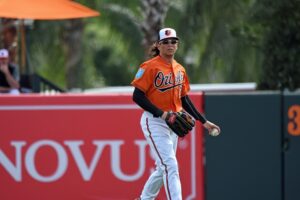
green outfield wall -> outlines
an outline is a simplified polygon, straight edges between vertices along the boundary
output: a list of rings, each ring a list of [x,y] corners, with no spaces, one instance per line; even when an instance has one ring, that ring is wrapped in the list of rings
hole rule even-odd
[[[298,189],[300,182],[300,94],[275,92],[254,92],[256,93],[208,94],[205,95],[205,112],[207,118],[221,126],[222,132],[220,136],[214,137],[205,134],[205,192],[206,200],[273,200],[293,200],[300,199],[300,190]]]

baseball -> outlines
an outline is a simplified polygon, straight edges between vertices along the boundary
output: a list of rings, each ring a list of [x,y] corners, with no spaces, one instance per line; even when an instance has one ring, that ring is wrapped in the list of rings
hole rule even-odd
[[[217,136],[221,133],[217,130],[219,129],[214,128],[208,133],[212,136]]]

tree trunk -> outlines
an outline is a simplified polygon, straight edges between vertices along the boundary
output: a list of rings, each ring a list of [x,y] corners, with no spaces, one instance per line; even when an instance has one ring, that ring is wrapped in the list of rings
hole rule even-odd
[[[68,89],[81,87],[83,84],[83,78],[84,76],[82,75],[83,71],[82,60],[82,38],[84,27],[84,22],[80,19],[76,19],[72,20],[67,20],[64,26],[63,37],[63,43],[65,56],[66,60],[65,62],[66,76],[66,85]]]
[[[166,16],[166,14],[169,8],[169,1],[167,0],[141,0],[141,10],[143,11],[142,16],[143,14],[143,21],[140,26],[141,31],[144,35],[144,39],[143,39],[142,43],[147,55],[147,51],[152,44],[158,39],[158,32],[163,26],[164,21]]]

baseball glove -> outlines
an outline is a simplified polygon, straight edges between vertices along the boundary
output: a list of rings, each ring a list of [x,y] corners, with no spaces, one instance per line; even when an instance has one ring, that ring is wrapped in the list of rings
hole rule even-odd
[[[195,121],[189,114],[184,111],[178,112],[174,112],[170,111],[167,115],[165,119],[165,120],[167,124],[171,129],[174,132],[180,137],[183,137],[188,134],[190,130],[192,130],[195,125]]]

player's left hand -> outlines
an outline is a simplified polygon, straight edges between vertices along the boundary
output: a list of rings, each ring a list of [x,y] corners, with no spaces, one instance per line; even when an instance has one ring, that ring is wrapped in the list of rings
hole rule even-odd
[[[166,123],[172,130],[175,133],[180,137],[183,137],[189,133],[189,131],[191,131],[195,125],[195,121],[189,114],[184,111],[179,112],[175,112],[169,111],[165,117],[163,114],[164,120],[165,118]]]

